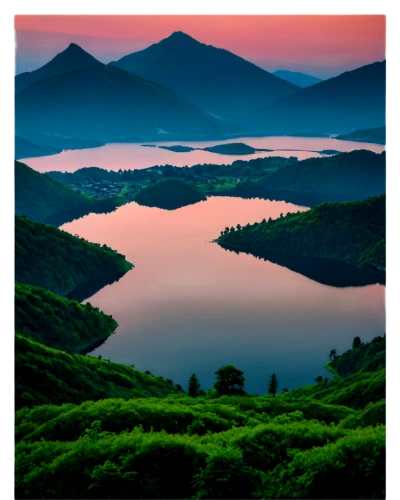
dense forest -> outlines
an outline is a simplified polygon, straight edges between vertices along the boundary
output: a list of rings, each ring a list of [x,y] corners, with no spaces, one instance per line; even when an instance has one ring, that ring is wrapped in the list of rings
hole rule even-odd
[[[126,261],[124,256],[105,245],[90,243],[83,239],[74,236],[53,226],[31,221],[24,216],[16,216],[15,221],[15,280],[21,283],[40,287],[60,295],[65,295],[83,282],[98,277],[106,275],[110,277],[110,283],[132,268],[132,264]],[[43,262],[47,263],[44,267]]]
[[[141,189],[135,196],[135,201],[142,205],[151,206],[167,209],[173,209],[205,200],[207,198],[198,187],[181,179],[175,179],[165,179]]]
[[[15,342],[15,376],[16,408],[29,407],[46,404],[80,403],[89,400],[93,401],[106,398],[117,397],[127,398],[156,396],[160,397],[179,391],[170,383],[162,379],[139,371],[125,365],[113,363],[87,355],[69,354],[61,350],[51,348],[26,337],[16,333]],[[45,340],[51,339],[51,335],[46,335]]]
[[[359,264],[368,264],[385,269],[385,210],[386,196],[382,195],[361,202],[325,203],[303,213],[290,213],[275,220],[269,219],[250,225],[225,228],[216,241],[223,246],[230,249],[249,252],[263,257],[266,253],[290,254],[304,256],[327,257],[346,260]]]
[[[15,283],[15,329],[21,334],[47,346],[61,349],[69,353],[82,353],[104,340],[115,331],[118,325],[114,319],[95,308],[89,303],[81,304],[74,300],[69,300],[54,294],[50,291],[28,285]]]
[[[368,197],[375,196],[385,193],[385,184],[386,180],[385,169],[386,158],[385,152],[378,154],[365,150],[357,150],[328,157],[312,158],[304,160],[295,165],[289,166],[285,169],[281,169],[258,181],[258,187],[268,190],[298,191],[322,194],[326,197],[326,201],[334,201],[361,200]]]
[[[371,394],[369,375],[384,373],[384,338],[378,337],[369,344],[353,341],[353,348],[340,356],[331,353],[332,360],[327,366],[335,375],[333,380],[317,377],[315,385],[278,394],[269,386],[270,395],[254,397],[242,391],[242,395],[224,395],[217,378],[214,390],[207,395],[192,397],[180,393],[170,385],[171,396],[167,396],[168,383],[130,368],[87,356],[71,355],[47,348],[17,335],[17,383],[20,394],[25,394],[24,406],[16,414],[16,493],[18,498],[271,498],[383,498],[385,486],[385,445],[384,376],[378,389],[360,405],[359,394]],[[79,396],[71,396],[80,377],[83,382],[78,391],[83,402],[87,383],[102,389],[105,376],[109,380],[107,390],[112,397],[119,390],[123,398],[84,402],[78,405]],[[143,380],[139,390],[145,391],[143,381],[152,381],[147,387],[149,392],[157,391],[152,382],[157,382],[164,397],[131,398],[137,378]],[[29,396],[36,397],[35,404],[42,403],[45,391],[49,395],[45,405],[28,408]],[[338,372],[339,365],[350,365],[356,361],[348,375],[341,378]],[[337,393],[347,393],[347,399],[340,404],[331,402]],[[346,382],[358,375],[359,386]],[[93,390],[86,395],[86,399],[98,399]],[[123,395],[123,381],[130,386]],[[223,367],[216,373],[220,374],[228,367]]]
[[[118,198],[106,200],[98,200],[92,199],[83,194],[74,191],[63,184],[53,179],[46,174],[41,174],[21,162],[15,161],[15,213],[21,215],[25,215],[34,220],[59,225],[92,212],[107,212],[115,209],[121,202]]]

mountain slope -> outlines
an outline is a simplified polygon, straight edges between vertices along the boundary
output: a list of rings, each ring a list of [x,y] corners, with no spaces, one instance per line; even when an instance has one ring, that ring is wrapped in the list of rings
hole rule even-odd
[[[55,154],[59,152],[52,148],[42,146],[26,138],[15,135],[15,159],[27,158],[45,156]]]
[[[272,73],[278,77],[288,81],[302,88],[304,88],[318,83],[322,81],[321,79],[304,73],[284,70],[278,70]]]
[[[265,110],[264,121],[270,124],[270,129],[277,133],[314,132],[342,133],[356,129],[367,128],[381,126],[385,119],[386,61],[374,63],[342,74],[338,76],[306,88],[280,100]]]
[[[29,131],[49,132],[69,136],[109,141],[124,141],[178,138],[183,139],[201,139],[213,137],[223,137],[223,128],[193,105],[158,85],[116,68],[101,66],[99,67],[82,67],[38,81],[27,88],[16,96],[16,123],[18,128]]]
[[[80,67],[87,66],[102,66],[102,63],[96,59],[77,45],[72,42],[64,51],[56,55],[53,59],[43,66],[35,71],[22,73],[15,76],[15,92],[16,94],[24,89],[33,83],[42,79]]]
[[[15,213],[18,215],[25,215],[34,220],[59,225],[92,212],[106,212],[114,209],[118,203],[118,198],[112,198],[104,200],[94,200],[76,192],[45,174],[41,174],[21,162],[15,161]]]
[[[381,244],[381,252],[375,255],[375,260],[366,262],[380,268],[385,268],[385,212],[386,196],[382,195],[359,202],[326,203],[302,213],[290,213],[285,216],[275,220],[264,221],[235,230],[224,230],[216,241],[223,246],[240,251],[245,251],[257,255],[272,253],[303,256],[325,257],[346,260],[359,264],[366,263],[365,255],[377,244]]]
[[[56,295],[44,289],[15,282],[15,328],[21,334],[47,346],[63,350],[72,354],[86,352],[106,339],[117,327],[117,323],[113,318],[92,307],[90,303],[82,304]]]
[[[110,283],[133,267],[123,256],[105,245],[93,244],[51,226],[31,221],[24,217],[16,216],[15,221],[15,280],[21,283],[43,288],[60,295],[66,295],[83,282],[104,276],[110,276]],[[43,261],[47,263],[43,267]]]
[[[126,56],[110,64],[163,85],[207,111],[244,126],[250,129],[254,127],[253,118],[257,110],[273,102],[277,99],[296,91],[298,87],[271,74],[255,65],[228,51],[204,44],[181,32],[174,32],[171,36],[141,51]]]
[[[95,401],[111,397],[122,398],[145,397],[157,396],[161,397],[178,392],[171,384],[154,376],[148,375],[125,365],[103,361],[93,357],[67,353],[57,349],[47,347],[33,340],[16,333],[15,340],[15,355],[16,375],[15,380],[16,408],[53,404],[80,403],[89,400]]]
[[[360,142],[366,142],[380,144],[386,144],[386,126],[378,127],[377,128],[369,129],[356,130],[347,134],[340,135],[335,138],[339,140],[344,140]]]

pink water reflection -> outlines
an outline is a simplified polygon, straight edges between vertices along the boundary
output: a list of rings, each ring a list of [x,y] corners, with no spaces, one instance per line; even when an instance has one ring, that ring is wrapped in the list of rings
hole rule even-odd
[[[264,137],[250,138],[246,137],[221,141],[189,142],[169,142],[151,143],[157,145],[164,145],[183,144],[195,147],[206,147],[229,142],[243,142],[256,148],[275,149],[284,149],[288,151],[261,152],[253,155],[239,156],[223,155],[202,151],[194,151],[186,153],[178,153],[153,147],[143,147],[139,144],[134,143],[124,144],[108,144],[99,148],[65,151],[59,154],[45,157],[21,159],[37,171],[44,172],[55,170],[72,172],[82,167],[95,166],[109,170],[140,169],[156,165],[162,165],[189,166],[206,163],[227,164],[239,159],[247,160],[259,157],[272,156],[281,156],[286,157],[295,156],[301,159],[320,156],[318,153],[310,152],[332,149],[344,152],[359,149],[367,149],[378,153],[384,150],[384,146],[373,144],[342,141],[331,138],[313,138],[285,137]]]
[[[352,338],[358,334],[364,341],[384,332],[384,287],[379,285],[340,289],[322,285],[290,270],[245,254],[231,253],[210,242],[226,226],[250,223],[269,217],[276,218],[279,214],[305,209],[288,203],[216,197],[172,212],[130,203],[107,215],[90,215],[62,227],[66,230],[102,244],[106,243],[124,254],[136,267],[118,282],[106,287],[90,298],[90,302],[113,316],[119,323],[118,332],[94,353],[169,378],[185,386],[190,375],[195,372],[205,388],[212,385],[215,370],[224,364],[233,363],[245,371],[248,390],[263,394],[271,372],[277,372],[282,387],[293,387],[312,382],[316,375],[325,374],[323,367],[330,349],[335,348],[340,352],[350,347]]]

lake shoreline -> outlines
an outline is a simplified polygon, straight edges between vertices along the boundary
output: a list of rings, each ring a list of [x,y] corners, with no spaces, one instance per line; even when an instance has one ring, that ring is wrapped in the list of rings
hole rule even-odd
[[[377,283],[384,285],[386,284],[386,270],[372,264],[360,264],[351,260],[334,257],[321,256],[317,255],[311,255],[305,256],[297,254],[270,252],[257,252],[251,247],[246,247],[224,243],[219,243],[216,239],[211,241],[225,249],[239,253],[244,253],[252,255],[255,257],[263,258],[272,262],[274,262],[267,257],[283,257],[293,257],[301,259],[316,259],[328,262],[336,261],[336,262],[348,265],[371,274],[375,275],[378,279]],[[279,265],[279,263],[275,262]]]

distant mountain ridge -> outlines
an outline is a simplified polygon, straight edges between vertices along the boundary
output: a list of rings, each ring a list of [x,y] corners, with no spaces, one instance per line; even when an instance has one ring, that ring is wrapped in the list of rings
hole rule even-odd
[[[80,67],[87,66],[97,67],[102,66],[102,63],[85,51],[75,43],[71,43],[65,50],[55,56],[53,59],[43,66],[35,71],[22,73],[15,76],[15,92],[16,94],[35,82],[47,77],[51,76]]]
[[[296,72],[285,70],[277,70],[271,74],[273,74],[278,77],[288,81],[302,88],[303,88],[319,83],[324,80],[301,72]]]
[[[254,112],[280,98],[296,91],[300,88],[279,78],[248,61],[226,50],[201,43],[183,32],[174,32],[173,34],[141,51],[130,54],[109,64],[163,85],[207,111],[250,129],[254,128]]]
[[[55,65],[55,59],[36,72],[37,77],[47,65],[46,74],[53,73],[32,83],[16,95],[15,110],[16,128],[22,135],[29,136],[33,131],[56,135],[109,142],[131,142],[137,140],[194,139],[198,140],[230,136],[230,132],[221,121],[217,121],[189,102],[156,83],[149,81],[120,69],[102,64],[84,51],[70,46]],[[61,73],[63,63],[66,69]]]
[[[385,121],[386,65],[386,60],[364,66],[306,88],[281,99],[269,107],[265,108],[264,121],[274,133],[318,132],[344,133],[355,129],[374,128],[382,125]]]

